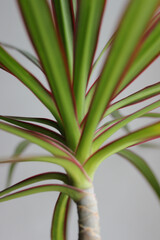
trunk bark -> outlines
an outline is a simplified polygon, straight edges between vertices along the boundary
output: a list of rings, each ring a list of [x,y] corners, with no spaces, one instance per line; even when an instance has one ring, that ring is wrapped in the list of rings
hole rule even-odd
[[[100,234],[99,221],[99,217],[97,203],[93,188],[86,191],[86,196],[77,203],[78,212],[79,222],[79,240],[101,240]]]

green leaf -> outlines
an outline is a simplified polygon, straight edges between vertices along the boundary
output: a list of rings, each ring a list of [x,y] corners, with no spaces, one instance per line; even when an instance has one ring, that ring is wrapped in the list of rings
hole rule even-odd
[[[13,58],[1,47],[0,48],[0,62],[4,67],[8,69],[9,72],[15,76],[36,95],[39,100],[47,107],[56,119],[60,122],[61,122],[60,118],[53,100],[49,92],[43,87],[39,81],[22,66]]]
[[[160,107],[160,101],[158,101],[154,103],[147,106],[140,110],[136,111],[136,112],[129,115],[124,118],[123,118],[116,123],[110,127],[106,129],[98,136],[94,139],[93,148],[93,152],[97,150],[106,140],[116,132],[127,124],[136,119],[142,116],[148,112],[156,108]]]
[[[63,136],[64,133],[60,127],[59,126],[57,122],[53,120],[46,118],[31,117],[27,117],[11,116],[7,116],[10,118],[17,120],[22,120],[32,122],[41,123],[48,126],[52,127],[56,129],[60,132],[61,132]]]
[[[14,152],[12,156],[13,157],[15,157],[21,155],[26,149],[30,144],[30,142],[26,140],[23,140],[23,141],[19,143]],[[10,185],[12,177],[16,164],[17,163],[12,163],[10,166],[9,170],[8,171],[7,181],[6,186],[8,187]]]
[[[145,33],[143,38],[142,45],[135,60],[130,68],[128,72],[121,83],[116,93],[118,93],[121,91],[146,68],[156,57],[158,57],[160,50],[160,18],[159,20],[158,18],[157,23],[155,26],[148,30],[149,33]]]
[[[79,201],[83,196],[85,193],[81,190],[77,188],[68,185],[52,184],[46,184],[48,185],[43,185],[34,187],[19,191],[15,192],[16,193],[9,194],[5,196],[0,198],[0,202],[3,202],[18,198],[26,196],[31,195],[38,193],[47,192],[51,192],[53,191],[60,192],[64,193],[69,196],[75,201]]]
[[[73,10],[75,18],[76,19],[77,12],[77,8],[78,2],[77,4],[78,0],[71,0],[73,6]]]
[[[120,113],[121,112],[117,110],[115,111],[112,113],[111,112],[111,116],[115,119],[121,119],[125,117]],[[123,127],[126,132],[129,133],[130,131],[128,125],[126,125]]]
[[[126,159],[137,168],[140,172],[145,178],[157,195],[159,199],[160,197],[160,185],[154,174],[148,165],[141,157],[129,150],[122,150],[117,154]]]
[[[44,137],[43,135],[37,134],[34,132],[33,132],[19,128],[0,122],[0,129],[4,130],[5,131],[13,134],[23,138],[29,141],[38,145],[44,149],[45,149],[51,153],[56,156],[65,157],[71,157],[72,159],[72,155],[64,148],[63,148],[61,143],[59,144],[58,145],[58,141],[54,141]]]
[[[50,180],[56,180],[54,179],[62,181],[67,184],[69,183],[69,181],[67,175],[63,174],[64,173],[53,172],[49,172],[47,173],[39,174],[35,176],[33,176],[17,183],[17,184],[12,185],[12,186],[7,188],[0,192],[0,197],[1,197],[9,193],[11,193],[11,192],[27,186],[29,185],[43,181]]]
[[[86,87],[89,76],[96,47],[99,32],[100,24],[103,12],[105,5],[106,0],[94,0],[90,1],[86,0],[81,0],[79,3],[77,19],[77,24],[75,40],[75,47],[74,70],[74,90],[76,101],[77,110],[78,116],[79,121],[81,121],[83,117],[84,113],[85,96],[86,92]]]
[[[108,49],[111,45],[114,39],[115,35],[114,33],[113,35],[105,45],[104,47],[95,61],[92,67],[92,70],[91,75],[92,73],[98,64],[99,62],[105,54]]]
[[[111,50],[104,67],[96,89],[92,103],[84,125],[82,136],[78,147],[76,156],[79,161],[84,162],[89,155],[90,150],[93,137],[96,128],[106,108],[109,104],[120,80],[125,70],[128,66],[128,62],[132,59],[134,52],[147,25],[152,15],[158,4],[159,0],[152,0],[154,1],[146,0],[136,0],[130,2],[129,6],[122,20],[114,41]],[[145,5],[145,11],[143,10]]]
[[[57,201],[54,209],[54,213],[52,221],[51,234],[51,238],[52,240],[56,240],[60,239],[62,240],[66,240],[66,218],[68,211],[68,207],[70,200],[70,199],[67,195],[63,194],[60,194]]]
[[[12,45],[0,42],[0,45],[3,45],[1,46],[6,47],[14,50],[17,51],[29,60],[40,69],[42,70],[39,62],[37,58],[33,55],[27,51],[21,49]]]
[[[160,94],[160,83],[156,83],[156,84],[151,85],[136,92],[125,98],[121,99],[121,100],[114,103],[110,106],[109,107],[105,113],[104,116],[105,117],[107,116],[116,110],[122,108],[126,107],[133,104],[138,103],[144,100],[146,100],[150,98]]]
[[[60,0],[52,0],[54,17],[58,33],[60,36],[64,47],[68,62],[70,73],[71,78],[72,78],[73,70],[73,30],[72,21],[72,17],[70,9],[70,0],[64,0],[66,1]]]
[[[39,133],[41,133],[49,137],[53,138],[53,140],[57,140],[62,143],[64,144],[65,142],[65,140],[63,136],[51,130],[40,126],[35,124],[28,123],[23,121],[17,120],[7,116],[1,116],[0,114],[0,119],[7,122],[11,123],[17,126],[19,126],[25,129],[33,131]]]
[[[142,116],[144,117],[156,118],[160,118],[160,113],[147,113]]]
[[[88,188],[91,186],[91,182],[89,178],[81,165],[76,159],[72,158],[63,158],[57,157],[59,158],[48,156],[34,156],[32,157],[18,157],[10,158],[5,160],[1,160],[0,163],[0,164],[5,163],[24,162],[36,161],[37,162],[48,162],[56,164],[63,167],[66,171],[70,178],[74,186],[82,188]]]
[[[156,59],[159,54],[160,48],[160,36],[159,38],[160,26],[159,21],[160,16],[158,13],[158,17],[153,18],[150,25],[144,34],[143,39],[140,50],[135,58],[133,63],[124,77],[123,80],[120,85],[116,92],[116,94],[123,90],[126,86],[136,78],[141,72],[145,70],[148,65],[154,60]],[[98,81],[98,78],[93,85],[91,87],[87,93],[86,98],[86,100],[85,113],[87,113]],[[115,34],[113,36],[106,45],[104,49],[97,60],[99,61],[107,49],[107,47],[111,45],[109,44],[114,40]],[[97,64],[97,62],[94,63]]]
[[[131,133],[126,136],[122,137],[117,140],[106,145],[99,150],[95,153],[87,160],[86,160],[84,168],[90,177],[93,178],[95,172],[101,162],[110,156],[128,147],[148,141],[153,140],[151,139],[159,138],[160,136],[160,122],[151,125],[144,128]]]
[[[62,54],[59,41],[54,27],[51,13],[48,4],[46,0],[43,0],[39,5],[39,0],[18,0],[22,14],[31,38],[40,59],[41,63],[50,85],[51,90],[55,99],[56,103],[63,121],[65,131],[68,145],[73,149],[76,147],[80,135],[80,131],[76,117],[71,89],[68,76],[67,71],[63,57],[63,52]]]

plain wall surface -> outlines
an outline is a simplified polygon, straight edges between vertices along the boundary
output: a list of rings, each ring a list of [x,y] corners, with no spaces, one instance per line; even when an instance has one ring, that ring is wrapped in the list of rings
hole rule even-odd
[[[102,240],[160,240],[160,208],[158,199],[148,184],[135,168],[125,160],[116,155],[107,159],[99,168],[95,177],[95,190],[99,205]],[[50,240],[50,229],[54,206],[59,193],[44,193],[13,200],[8,202],[0,203],[0,240]],[[23,84],[14,77],[0,70],[0,115],[31,116],[44,117],[49,118],[51,115],[29,90],[25,88]],[[0,42],[5,42],[26,50],[34,54],[34,52],[27,35],[15,0],[0,0]],[[126,0],[108,0],[101,31],[96,57],[112,34],[127,2]],[[62,169],[55,165],[39,163],[26,163],[17,165],[13,179],[13,183],[35,174],[47,171],[58,171]],[[158,82],[160,78],[159,60],[157,59],[125,92],[121,96],[125,96],[139,89],[151,84]],[[131,149],[143,156],[160,181],[160,148],[153,149],[138,147],[138,146]],[[0,130],[0,157],[10,157],[17,144],[21,139]],[[20,61],[47,86],[46,81],[42,73],[27,60],[19,54],[14,51],[8,51],[12,54]],[[75,206],[73,206],[69,231],[69,240],[77,240],[77,218]],[[9,164],[4,165],[0,165],[0,190],[2,190],[5,186]],[[133,130],[150,123],[152,120],[142,119],[139,121],[135,121],[129,125],[131,130]],[[47,153],[38,147],[33,145],[27,149],[26,154],[36,154]],[[131,108],[123,110],[122,113],[127,114],[136,110],[136,105]],[[119,131],[113,139],[124,133],[123,131]],[[153,142],[160,146],[160,139]],[[99,73],[96,70],[94,77]],[[144,106],[141,103],[140,107]]]

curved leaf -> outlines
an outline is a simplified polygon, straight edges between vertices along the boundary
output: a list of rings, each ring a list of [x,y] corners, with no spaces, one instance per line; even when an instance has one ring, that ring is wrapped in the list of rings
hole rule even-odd
[[[130,64],[132,59],[135,51],[143,33],[152,15],[158,4],[159,0],[152,0],[154,1],[146,0],[138,1],[140,0],[135,0],[130,2],[129,6],[126,11],[119,28],[112,46],[111,50],[104,67],[96,89],[92,103],[85,122],[81,139],[78,147],[76,156],[79,161],[84,162],[89,155],[90,150],[93,137],[96,128],[106,108],[109,104],[125,70],[128,66],[128,61]],[[145,6],[145,12],[144,9],[144,4]]]
[[[34,132],[28,131],[30,130],[26,130],[19,128],[15,127],[11,125],[0,122],[0,129],[26,139],[31,142],[36,144],[45,149],[51,153],[56,156],[67,157],[71,157],[72,159],[72,155],[64,148],[63,149],[61,142],[59,145],[58,141],[54,141],[44,137],[43,135],[37,134]]]
[[[3,202],[18,198],[43,192],[51,192],[53,191],[60,192],[64,193],[69,196],[75,201],[79,201],[83,196],[85,193],[81,190],[77,188],[67,185],[53,184],[49,184],[47,185],[42,185],[30,188],[20,191],[10,194],[9,194],[5,196],[0,198],[0,202]]]
[[[63,57],[57,35],[54,27],[51,13],[48,4],[46,0],[43,0],[39,5],[39,0],[18,0],[20,7],[21,12],[25,21],[26,25],[35,48],[37,52],[50,85],[51,90],[54,97],[61,116],[63,122],[66,135],[67,143],[73,150],[76,146],[80,135],[80,131],[76,117],[72,93],[69,81],[69,78]]]
[[[10,118],[17,120],[23,120],[29,122],[27,121],[32,122],[41,123],[48,126],[52,127],[56,129],[60,132],[61,132],[63,136],[64,132],[65,131],[61,131],[63,130],[61,129],[56,121],[46,118],[31,117],[27,117],[11,116],[7,116]]]
[[[63,167],[67,172],[70,177],[71,181],[75,187],[76,186],[82,188],[87,188],[91,186],[91,182],[89,178],[83,168],[77,160],[76,162],[76,159],[67,158],[63,158],[57,157],[59,158],[47,156],[34,156],[32,157],[20,157],[10,158],[5,160],[1,160],[0,163],[0,164],[4,163],[23,162],[37,161],[40,162],[48,162],[56,164]]]
[[[153,139],[158,138],[160,137],[160,122],[151,125],[144,128],[131,133],[126,136],[125,136],[106,145],[99,150],[95,153],[87,160],[86,161],[84,167],[89,176],[92,177],[94,176],[95,171],[102,161],[109,157],[109,156],[114,154],[128,147],[148,141],[149,141]]]
[[[7,116],[1,116],[0,114],[0,119],[7,122],[11,123],[17,126],[19,126],[25,129],[33,131],[39,133],[41,133],[49,137],[53,138],[53,140],[57,140],[62,143],[65,143],[65,140],[63,136],[49,129],[42,127],[38,125],[29,123],[22,121],[17,120]]]
[[[30,145],[30,142],[26,140],[23,140],[23,141],[19,143],[14,152],[12,156],[13,157],[19,156],[19,155],[23,153],[26,148]],[[6,186],[8,187],[10,185],[14,169],[15,169],[16,163],[11,163],[11,164],[8,171],[7,180]]]
[[[1,42],[0,41],[0,45],[3,45],[1,46],[6,47],[17,51],[29,60],[34,64],[40,69],[42,70],[39,62],[37,58],[33,55],[27,51],[21,49],[12,45]]]
[[[120,129],[125,126],[129,123],[135,119],[140,117],[147,113],[148,112],[156,108],[160,107],[160,101],[158,101],[154,103],[147,106],[142,109],[137,111],[137,112],[130,114],[132,115],[127,116],[121,120],[115,123],[115,124],[108,128],[94,139],[93,148],[93,152],[97,150],[107,139]]]
[[[50,94],[35,77],[31,74],[10,55],[0,46],[0,62],[9,72],[15,76],[36,95],[36,96],[50,111],[56,119],[60,122],[61,122],[59,115],[56,108],[55,104],[51,95]]]
[[[0,197],[1,197],[9,193],[11,193],[11,192],[27,186],[31,184],[32,184],[43,181],[57,179],[55,180],[60,180],[67,184],[69,183],[69,181],[67,175],[63,174],[64,173],[52,172],[47,172],[49,173],[45,173],[34,176],[31,177],[19,182],[18,183],[11,186],[7,188],[0,192]]]
[[[54,209],[54,213],[52,221],[51,234],[51,238],[52,240],[56,240],[60,239],[62,240],[66,240],[66,217],[68,212],[68,208],[70,200],[70,199],[67,195],[63,194],[60,194],[57,201]]]
[[[156,84],[151,85],[136,92],[125,98],[121,99],[121,100],[116,102],[109,107],[105,113],[104,116],[105,117],[112,113],[113,112],[118,109],[123,108],[136,103],[140,102],[144,100],[146,100],[157,95],[160,95],[160,83],[156,83]]]
[[[148,165],[141,157],[129,150],[126,149],[121,151],[117,154],[126,159],[137,168],[140,172],[145,178],[157,195],[159,199],[160,197],[160,185],[154,174]]]

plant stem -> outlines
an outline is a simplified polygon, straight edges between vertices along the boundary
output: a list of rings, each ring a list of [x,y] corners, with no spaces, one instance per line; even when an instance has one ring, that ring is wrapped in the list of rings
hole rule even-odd
[[[78,212],[79,222],[79,240],[101,240],[100,234],[99,221],[99,216],[98,212],[97,201],[94,192],[93,188],[91,188],[86,191],[86,195],[77,203]]]

